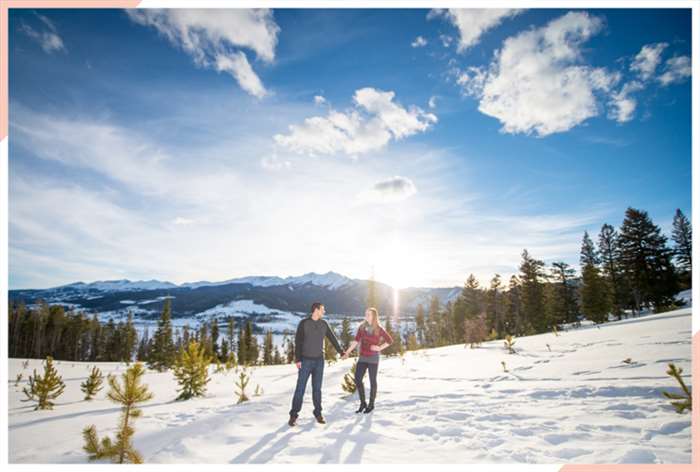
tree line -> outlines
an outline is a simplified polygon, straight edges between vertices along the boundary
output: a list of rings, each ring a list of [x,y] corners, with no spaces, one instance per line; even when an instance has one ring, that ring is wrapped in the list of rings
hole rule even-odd
[[[566,324],[578,323],[582,317],[597,323],[629,315],[638,315],[642,309],[659,311],[675,307],[674,295],[680,290],[690,287],[692,259],[692,232],[690,222],[679,209],[674,213],[671,243],[645,211],[628,207],[619,230],[608,224],[602,226],[595,243],[587,231],[583,235],[580,256],[580,275],[564,261],[545,262],[534,257],[526,250],[522,251],[519,273],[512,275],[507,283],[496,273],[487,287],[481,287],[475,276],[470,274],[458,298],[443,305],[435,296],[426,307],[418,305],[412,327],[393,326],[391,317],[383,317],[384,327],[396,341],[383,352],[387,355],[401,354],[406,350],[503,338],[508,335],[523,336],[555,330]],[[233,316],[227,319],[222,334],[218,320],[204,322],[197,328],[184,327],[175,334],[172,324],[170,300],[166,299],[154,335],[150,335],[147,328],[139,338],[130,313],[125,321],[100,323],[96,315],[89,317],[83,313],[66,311],[63,306],[40,303],[30,309],[20,302],[11,303],[9,313],[9,357],[44,358],[48,355],[60,360],[129,362],[135,359],[159,370],[171,369],[178,354],[193,341],[198,342],[207,357],[216,363],[251,365],[271,365],[294,362],[294,336],[286,335],[281,348],[274,345],[272,332],[266,332],[261,347],[250,320],[237,325]],[[345,350],[354,338],[350,318],[342,320],[338,339]],[[369,281],[367,306],[377,306],[375,283]],[[326,360],[333,361],[338,355],[333,347],[326,344]]]

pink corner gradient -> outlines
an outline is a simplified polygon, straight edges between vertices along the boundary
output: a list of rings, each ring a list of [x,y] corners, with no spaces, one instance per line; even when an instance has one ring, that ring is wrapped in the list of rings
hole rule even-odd
[[[564,465],[559,471],[564,472],[677,472],[683,472],[698,471],[700,460],[700,423],[699,398],[698,388],[694,384],[692,391],[691,437],[692,445],[692,464],[610,464],[588,465],[580,464]],[[692,344],[692,379],[697,379],[700,375],[700,364],[696,361],[700,356],[700,330],[693,335]]]
[[[8,73],[9,59],[8,36],[9,19],[8,10],[12,8],[136,8],[142,0],[66,0],[62,1],[56,0],[4,0],[0,5],[0,142],[8,136],[9,114],[9,94]]]

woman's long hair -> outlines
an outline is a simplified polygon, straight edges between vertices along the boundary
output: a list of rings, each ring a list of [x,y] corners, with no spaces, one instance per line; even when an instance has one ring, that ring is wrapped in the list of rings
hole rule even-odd
[[[379,323],[379,314],[377,309],[373,307],[366,308],[371,314],[371,322],[364,321],[365,330],[371,333],[369,334],[374,334],[378,333],[381,327]]]

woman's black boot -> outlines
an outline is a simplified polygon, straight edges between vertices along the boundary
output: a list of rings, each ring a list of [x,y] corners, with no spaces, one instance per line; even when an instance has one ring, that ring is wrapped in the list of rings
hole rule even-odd
[[[360,413],[364,411],[367,407],[366,403],[363,401],[364,402],[361,402],[359,409],[354,413]]]
[[[374,408],[374,404],[373,402],[369,402],[371,403],[364,409],[364,413],[370,413]]]

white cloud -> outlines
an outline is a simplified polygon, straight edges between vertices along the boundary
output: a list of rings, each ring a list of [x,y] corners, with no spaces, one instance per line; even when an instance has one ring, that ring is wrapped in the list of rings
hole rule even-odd
[[[326,103],[326,98],[320,95],[316,95],[315,97],[314,95],[314,104],[318,105],[322,105]]]
[[[416,194],[417,190],[413,181],[408,178],[400,176],[395,176],[375,183],[372,188],[358,195],[359,200],[364,203],[388,203],[402,201]]]
[[[664,72],[657,78],[663,87],[673,83],[680,82],[691,76],[692,70],[690,57],[686,56],[678,56],[670,58],[666,62]]]
[[[630,95],[633,93],[641,90],[645,87],[640,81],[631,81],[626,83],[625,83],[621,89],[611,94],[611,98],[609,104],[611,108],[608,113],[608,117],[620,123],[623,123],[629,121],[633,118],[637,104],[637,100]]]
[[[333,154],[341,152],[350,155],[356,155],[380,149],[386,145],[391,139],[398,140],[426,130],[437,121],[437,117],[415,106],[405,108],[393,100],[396,93],[367,87],[356,91],[353,98],[354,108],[344,112],[330,110],[326,116],[316,116],[306,119],[302,124],[289,126],[289,134],[275,134],[274,139],[277,144],[297,153],[314,155],[319,154]]]
[[[179,216],[173,220],[173,224],[178,225],[190,225],[194,223],[194,220]]]
[[[603,21],[584,12],[571,12],[553,20],[541,28],[528,30],[506,39],[487,69],[471,67],[456,79],[466,93],[473,95],[479,99],[479,110],[483,113],[498,119],[502,124],[502,132],[533,134],[540,136],[566,131],[599,113],[597,93],[609,91],[621,77],[603,68],[595,68],[583,63],[581,45],[601,30]]]
[[[266,156],[261,159],[261,166],[265,169],[269,171],[277,171],[286,170],[291,168],[291,161],[283,159],[280,159],[276,154],[271,156]]]
[[[438,97],[436,96],[431,96],[428,101],[428,104],[429,108],[434,109],[435,109],[437,105],[437,101]]]
[[[481,36],[487,31],[497,26],[505,19],[518,15],[523,10],[515,9],[499,9],[492,8],[488,9],[435,9],[430,11],[428,15],[428,19],[442,17],[448,20],[459,30],[459,39],[457,50],[462,52],[477,44]],[[445,46],[449,45],[442,41]]]
[[[416,48],[418,48],[426,46],[428,42],[425,38],[421,36],[417,36],[413,42],[411,43],[411,47]]]
[[[49,29],[40,31],[24,23],[19,26],[19,30],[26,34],[30,38],[39,44],[44,51],[49,54],[58,51],[66,51],[66,48],[61,37],[59,35],[57,29],[53,23],[49,18],[43,15],[36,15]]]
[[[259,78],[255,73],[250,65],[245,54],[241,51],[228,54],[216,54],[216,69],[219,71],[227,71],[236,79],[243,90],[258,98],[264,97],[267,93],[266,89]]]
[[[251,67],[245,54],[236,48],[245,48],[253,51],[260,60],[270,63],[274,60],[279,28],[275,22],[271,11],[266,9],[174,9],[127,9],[127,14],[133,21],[141,25],[154,27],[174,45],[181,48],[191,55],[197,66],[225,71],[234,77],[245,91],[258,98],[266,94],[264,86]]]
[[[637,72],[642,80],[647,80],[652,77],[658,65],[661,61],[661,56],[664,50],[668,47],[668,43],[656,43],[652,44],[644,45],[634,59],[630,66],[630,70]]]

